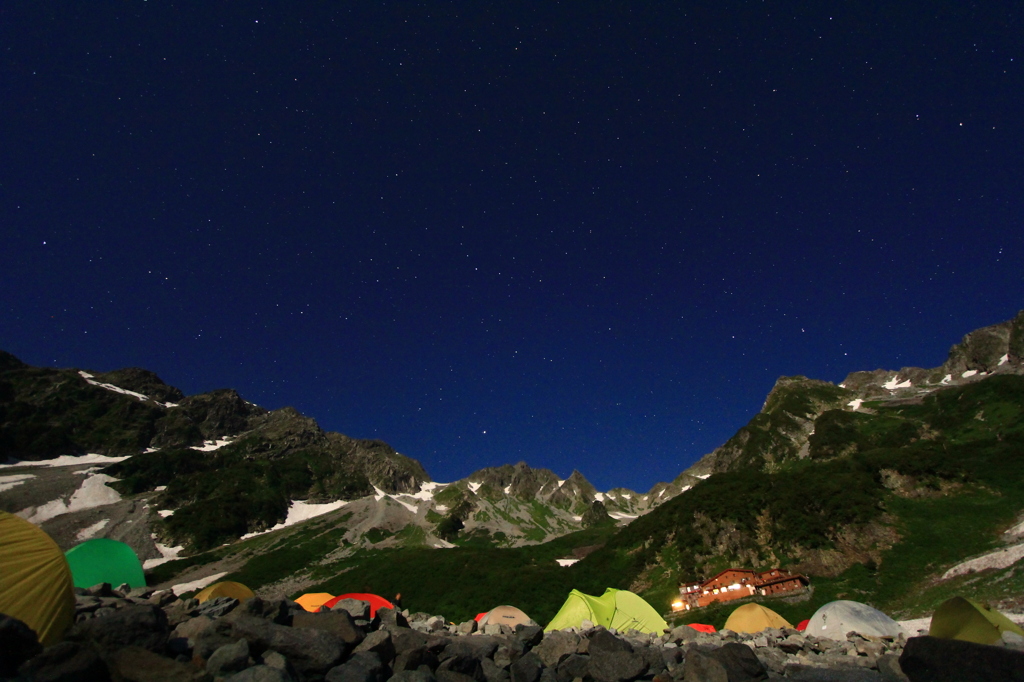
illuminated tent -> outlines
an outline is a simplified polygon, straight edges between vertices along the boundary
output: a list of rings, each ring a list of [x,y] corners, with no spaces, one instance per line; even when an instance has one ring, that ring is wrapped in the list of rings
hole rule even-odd
[[[853,631],[865,636],[882,637],[897,637],[902,631],[901,626],[886,614],[866,604],[847,600],[840,600],[827,603],[818,609],[811,618],[806,627],[807,634],[838,640],[845,640],[848,632]]]
[[[953,639],[983,644],[992,644],[1001,640],[1002,633],[1008,631],[1024,636],[1024,630],[997,611],[983,604],[961,597],[954,597],[940,604],[933,614],[929,631],[930,636],[946,639]]]
[[[324,604],[335,597],[328,593],[307,593],[302,595],[295,600],[303,609],[309,612],[318,612]]]
[[[791,624],[774,611],[756,603],[747,603],[735,609],[726,622],[723,629],[739,633],[756,633],[768,628],[792,628]]]
[[[523,611],[513,606],[507,605],[503,605],[497,607],[486,613],[477,621],[481,627],[490,624],[503,624],[508,626],[514,630],[516,626],[520,624],[527,625],[536,625],[536,623]]]
[[[66,558],[54,541],[40,528],[14,515],[0,511],[0,612],[22,621],[33,630],[44,645],[51,645],[58,641],[74,619],[75,605],[72,577]]]
[[[229,597],[237,599],[241,602],[251,599],[255,596],[251,589],[241,583],[230,581],[225,581],[211,584],[193,597],[201,603],[210,600],[222,597]]]
[[[133,549],[125,543],[105,538],[99,538],[86,541],[66,551],[66,558],[71,570],[75,587],[88,588],[101,583],[108,583],[115,588],[125,583],[134,588],[146,586],[142,565]]]
[[[375,617],[377,610],[381,608],[395,609],[394,604],[378,595],[369,593],[346,593],[338,596],[322,604],[329,609],[339,602],[345,599],[352,599],[367,602],[370,606],[370,618]]]
[[[585,594],[576,590],[571,591],[566,601],[544,631],[560,630],[575,627],[581,627],[583,620],[588,620],[597,625],[622,631],[633,629],[642,632],[660,634],[668,627],[663,618],[642,598],[629,591],[607,588],[604,594],[599,597]]]
[[[688,626],[700,632],[712,634],[716,632],[715,626],[709,624],[693,623],[689,623]]]

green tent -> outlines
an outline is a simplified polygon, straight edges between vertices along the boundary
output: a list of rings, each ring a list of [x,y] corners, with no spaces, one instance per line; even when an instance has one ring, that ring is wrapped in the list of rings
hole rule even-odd
[[[1024,636],[1024,631],[1001,613],[982,604],[962,597],[954,597],[939,605],[933,614],[929,632],[930,636],[946,639],[953,639],[983,644],[992,644],[1000,640],[1003,632],[1008,631]]]
[[[134,551],[126,543],[104,538],[99,538],[86,541],[66,551],[66,557],[72,573],[74,587],[87,588],[102,583],[110,583],[114,588],[126,583],[133,588],[146,586],[142,565]]]
[[[668,627],[664,620],[644,599],[629,591],[607,588],[604,594],[599,597],[585,594],[573,589],[564,604],[545,629],[547,631],[558,630],[581,626],[583,620],[588,620],[597,625],[622,631],[633,629],[642,632],[660,634]]]

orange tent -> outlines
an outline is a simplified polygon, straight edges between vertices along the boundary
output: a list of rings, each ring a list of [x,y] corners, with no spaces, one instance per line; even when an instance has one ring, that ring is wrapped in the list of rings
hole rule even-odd
[[[386,608],[395,609],[394,605],[389,601],[378,595],[367,593],[350,593],[340,595],[322,604],[329,609],[339,602],[345,599],[352,599],[369,602],[370,606],[370,618],[375,617],[377,610],[381,608]]]
[[[295,600],[303,609],[309,612],[318,612],[324,604],[335,597],[328,593],[307,593],[302,595]]]
[[[708,624],[694,623],[690,623],[688,626],[698,631],[706,633],[716,633],[716,628],[712,625]]]

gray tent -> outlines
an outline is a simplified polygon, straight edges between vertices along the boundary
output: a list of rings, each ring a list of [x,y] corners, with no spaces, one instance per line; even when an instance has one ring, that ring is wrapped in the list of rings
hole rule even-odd
[[[874,636],[897,636],[903,631],[899,624],[881,611],[862,603],[845,600],[828,602],[818,609],[810,620],[806,629],[805,634],[845,641],[847,633],[853,631],[863,635]]]

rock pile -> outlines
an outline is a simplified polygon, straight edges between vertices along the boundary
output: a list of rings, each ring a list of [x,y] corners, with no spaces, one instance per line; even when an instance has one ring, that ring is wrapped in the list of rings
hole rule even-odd
[[[78,592],[76,622],[61,642],[43,650],[20,621],[0,616],[0,633],[10,646],[0,646],[0,676],[23,680],[120,680],[140,682],[179,680],[218,682],[384,682],[626,682],[645,679],[654,682],[741,682],[777,679],[861,682],[935,679],[936,670],[956,670],[956,658],[970,660],[975,667],[988,657],[999,670],[1021,665],[1024,653],[1013,649],[955,643],[965,649],[951,658],[949,646],[929,644],[930,638],[868,638],[852,635],[845,641],[823,640],[791,629],[768,630],[755,634],[722,633],[705,634],[683,625],[659,635],[591,628],[546,633],[538,626],[487,625],[479,632],[475,621],[451,625],[439,616],[379,609],[372,619],[366,602],[345,600],[329,611],[310,614],[291,601],[215,599],[201,604],[192,599],[180,600],[169,592],[114,590],[105,585]],[[903,671],[925,671],[928,677],[906,676]],[[986,650],[999,652],[993,659]]]

